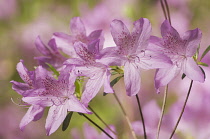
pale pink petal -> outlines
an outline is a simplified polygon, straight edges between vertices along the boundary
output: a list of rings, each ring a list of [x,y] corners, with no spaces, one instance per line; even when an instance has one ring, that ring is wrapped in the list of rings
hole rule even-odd
[[[104,81],[103,77],[104,73],[99,71],[97,72],[99,73],[95,72],[96,73],[95,76],[93,76],[88,80],[86,84],[85,89],[82,95],[81,102],[86,106],[88,106],[88,104],[96,95],[97,94],[104,83]]]
[[[149,43],[147,49],[148,50],[154,51],[162,53],[164,52],[163,49],[164,51],[163,44],[163,40],[162,39],[155,36],[151,36],[149,40]]]
[[[106,70],[105,74],[104,72],[104,78],[103,76],[104,82],[104,92],[107,93],[114,93],[114,92],[111,86],[110,85],[110,80],[111,74],[109,70]]]
[[[89,36],[88,34],[88,39],[89,41],[93,41],[99,39],[102,33],[102,30],[96,30],[92,32],[91,32]]]
[[[33,84],[33,80],[32,80],[34,77],[34,72],[32,71],[28,71],[28,70],[23,64],[23,60],[19,60],[21,61],[17,64],[17,70],[22,80],[30,86],[34,85]]]
[[[59,100],[58,97],[50,96],[38,96],[36,97],[23,97],[22,99],[23,101],[29,103],[27,104],[38,105],[45,107],[46,106],[51,106],[55,104],[56,105],[58,105],[62,103],[62,100]]]
[[[116,44],[120,49],[122,51],[128,51],[131,47],[129,46],[130,42],[131,36],[129,31],[125,25],[122,21],[118,20],[114,19],[116,20],[113,20],[110,26],[111,28],[111,33],[114,40]]]
[[[161,86],[165,86],[171,82],[169,81],[171,81],[180,73],[181,69],[182,68],[180,68],[175,65],[174,65],[169,68],[165,68],[159,69],[156,71],[155,80],[155,88],[158,90]]]
[[[189,57],[193,57],[191,56],[195,55],[197,49],[200,43],[202,35],[201,31],[197,28],[197,29],[192,30],[188,31],[183,35],[182,39],[187,42],[185,42],[186,52],[186,56]]]
[[[32,89],[31,88],[28,84],[24,83],[22,83],[14,81],[10,81],[10,83],[14,84],[12,85],[12,89],[18,93],[19,94],[25,97],[26,96],[27,96],[26,92],[25,94],[26,90]]]
[[[140,90],[140,85],[141,81],[140,74],[140,68],[139,70],[140,66],[139,68],[135,63],[126,62],[124,66],[124,79],[126,90],[127,95],[129,96],[133,96],[137,94]]]
[[[91,114],[93,113],[89,111],[85,106],[85,105],[82,104],[74,95],[70,95],[68,101],[66,102],[66,106],[68,111],[73,111],[83,113]]]
[[[46,45],[45,47],[45,45],[42,41],[40,37],[41,36],[38,36],[35,41],[35,45],[36,47],[39,51],[41,53],[46,56],[49,56],[51,52],[50,53],[49,47],[48,49]]]
[[[44,107],[42,107],[38,105],[32,105],[34,106],[30,106],[27,112],[22,119],[20,123],[20,125],[19,125],[21,130],[24,130],[25,126],[32,121],[34,121],[39,120],[42,116],[44,111]]]
[[[90,43],[89,43],[87,47],[88,47],[88,51],[95,55],[98,55],[99,53],[99,41],[101,40],[98,39],[96,40],[95,40]]]
[[[148,42],[150,37],[151,31],[151,24],[149,20],[145,18],[142,18],[134,22],[134,27],[132,33],[132,37],[135,39],[131,41],[135,41],[135,43],[133,47],[136,47],[132,50],[135,50],[131,53],[135,53],[135,51],[139,52],[143,49],[144,49],[148,46]]]
[[[163,68],[167,68],[171,66],[172,64],[171,60],[170,59],[170,58],[163,54],[152,51],[147,50],[138,55],[137,61],[136,59],[137,62],[135,63],[139,63],[140,67],[143,69],[150,69]]]
[[[84,60],[76,58],[71,58],[67,60],[62,64],[67,65],[84,65],[85,64]]]
[[[74,45],[74,48],[78,56],[85,61],[94,61],[94,55],[88,51],[88,46],[84,43],[80,42],[76,42]]]
[[[59,48],[57,49],[59,49],[66,54],[72,57],[77,57],[76,53],[73,46],[74,42],[75,41],[73,37],[63,33],[57,32],[58,33],[54,33],[52,38],[55,39],[56,46]]]
[[[84,25],[81,19],[79,18],[81,17],[75,17],[71,19],[70,24],[70,28],[72,35],[77,36],[86,36],[86,30]]]
[[[169,37],[172,37],[176,39],[176,40],[180,40],[180,36],[178,32],[171,26],[168,20],[166,20],[162,23],[161,27],[161,31],[162,37],[167,39],[169,35]]]
[[[49,110],[48,115],[46,121],[45,127],[47,132],[47,136],[51,135],[53,133],[57,130],[64,120],[67,114],[67,107],[66,109],[65,105],[55,106],[56,105],[52,106]]]
[[[196,63],[193,59],[194,58],[189,58],[185,59],[183,67],[183,71],[186,75],[186,76],[192,80],[198,81],[200,82],[204,82],[205,78],[204,80],[204,74]]]

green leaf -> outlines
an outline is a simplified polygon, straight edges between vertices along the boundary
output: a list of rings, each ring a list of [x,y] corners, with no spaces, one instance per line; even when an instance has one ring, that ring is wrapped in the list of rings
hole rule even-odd
[[[49,63],[45,63],[49,66],[50,69],[54,74],[55,75],[58,77],[60,73],[50,64]]]
[[[203,53],[200,59],[200,62],[204,56],[210,51],[210,44]]]
[[[68,127],[70,123],[71,117],[72,119],[73,112],[69,112],[64,121],[62,127],[62,131],[65,131]]]
[[[201,62],[196,63],[199,65],[201,65],[207,67],[208,67],[208,64]]]
[[[183,73],[182,76],[182,80],[187,76]]]

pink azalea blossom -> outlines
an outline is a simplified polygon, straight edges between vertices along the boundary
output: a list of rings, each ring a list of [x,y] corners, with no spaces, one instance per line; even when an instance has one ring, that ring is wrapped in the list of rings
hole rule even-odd
[[[47,63],[50,64],[54,67],[57,68],[61,68],[63,66],[63,62],[68,58],[66,58],[63,56],[62,56],[57,47],[55,41],[55,39],[51,39],[48,43],[49,47],[46,46],[42,41],[39,36],[38,36],[35,42],[35,44],[37,48],[44,56],[36,57],[34,58],[38,60],[40,66],[41,64],[44,67],[49,67],[45,64]]]
[[[82,95],[81,101],[87,106],[91,99],[94,98],[99,91],[103,84],[104,86],[104,92],[109,93],[113,93],[113,90],[110,85],[110,77],[111,75],[109,65],[115,65],[119,60],[113,59],[115,58],[111,59],[107,56],[108,50],[106,49],[101,49],[99,46],[99,40],[96,41],[88,45],[84,43],[80,42],[76,42],[74,46],[74,48],[79,58],[72,58],[67,60],[64,64],[76,66],[75,70],[78,77],[79,76],[84,76],[89,77],[89,79],[86,84],[85,89]]]
[[[142,18],[134,22],[134,27],[132,32],[130,33],[129,31],[122,21],[118,20],[113,20],[111,24],[111,33],[115,42],[117,46],[118,47],[112,47],[116,53],[116,56],[120,58],[121,60],[121,65],[124,66],[124,78],[126,89],[127,95],[130,96],[136,95],[140,90],[140,84],[141,80],[140,75],[140,69],[148,69],[161,68],[168,67],[171,63],[171,61],[165,55],[157,53],[158,52],[147,50],[148,42],[148,41],[150,37],[151,29],[151,25],[148,19],[144,18]]]
[[[62,70],[59,77],[57,81],[46,69],[45,69],[40,66],[36,68],[35,72],[29,72],[23,65],[21,61],[17,67],[21,77],[26,83],[19,83],[12,80],[14,90],[23,96],[22,100],[27,103],[32,105],[31,106],[28,111],[21,121],[20,128],[23,129],[30,121],[35,120],[33,121],[40,119],[43,113],[45,107],[49,106],[50,107],[46,121],[45,127],[47,131],[47,135],[49,135],[56,131],[67,115],[67,111],[74,111],[82,113],[91,113],[74,95],[74,84],[76,77],[73,73],[70,76],[69,69]]]
[[[170,81],[174,79],[180,72],[184,73],[188,77],[193,80],[201,82],[204,82],[204,75],[199,67],[193,59],[192,57],[196,52],[197,47],[198,47],[201,40],[202,35],[200,30],[196,29],[188,31],[181,36],[179,34],[170,24],[167,20],[165,21],[164,21],[161,27],[161,33],[163,38],[161,39],[157,37],[153,36],[151,38],[150,49],[158,51],[163,53],[169,57],[170,57],[173,64],[171,67],[157,70],[155,78],[155,86],[158,91],[159,87],[167,85]]]
[[[11,81],[11,83],[13,83],[12,89],[16,91],[18,93],[24,97],[31,95],[31,92],[28,91],[30,90],[37,87],[37,82],[35,78],[35,74],[34,71],[28,71],[28,69],[23,65],[23,61],[21,60],[17,65],[17,70],[21,78],[25,83],[15,82],[17,81]],[[27,124],[31,122],[31,121],[35,121],[39,120],[42,116],[44,111],[44,107],[37,105],[34,105],[30,106],[27,112],[23,118],[22,119],[19,126],[20,126],[20,129],[23,130]]]
[[[77,57],[77,54],[76,54],[73,46],[75,42],[80,41],[87,44],[91,43],[91,42],[96,40],[100,38],[101,40],[104,38],[101,36],[102,30],[96,30],[92,32],[88,35],[86,35],[86,30],[84,25],[82,21],[79,17],[75,17],[73,18],[72,18],[70,23],[71,35],[68,35],[64,33],[59,32],[55,33],[54,33],[53,37],[55,40],[57,47],[63,51],[65,53],[72,57]],[[101,41],[101,45],[99,46],[103,46],[103,42]]]

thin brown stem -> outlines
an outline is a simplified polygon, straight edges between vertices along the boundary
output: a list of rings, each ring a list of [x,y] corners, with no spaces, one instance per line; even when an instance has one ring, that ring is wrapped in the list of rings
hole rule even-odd
[[[163,117],[165,110],[167,97],[168,91],[168,84],[165,88],[164,97],[163,101],[161,114],[160,119],[158,125],[156,137],[156,139],[159,139],[159,135],[162,122]]]
[[[134,139],[137,139],[136,135],[133,129],[130,121],[121,103],[116,94],[117,93],[113,93],[114,96],[118,103],[120,107],[127,122],[129,126],[131,132]]]
[[[188,100],[191,90],[193,84],[193,80],[191,80],[190,86],[185,100],[182,110],[176,124],[169,139],[173,139],[172,138],[176,130],[181,119],[183,114]]]
[[[160,0],[162,10],[163,10],[164,15],[165,19],[169,19],[167,18],[167,14],[165,8],[165,7],[162,0]]]
[[[106,123],[107,122],[103,122],[105,121],[92,109],[89,105],[88,107],[95,115],[108,129],[114,134],[117,135],[117,133],[110,128]]]
[[[84,114],[82,113],[80,113],[80,115],[84,116],[84,117],[98,128],[104,133],[111,139],[115,139],[111,136],[97,124]]]
[[[146,128],[145,127],[145,123],[143,115],[141,108],[140,101],[138,95],[136,93],[136,97],[138,104],[139,110],[142,122],[143,129],[144,133],[144,139],[147,139]]]
[[[168,0],[164,0],[165,5],[166,9],[169,22],[171,24],[170,12],[169,7],[167,1]]]

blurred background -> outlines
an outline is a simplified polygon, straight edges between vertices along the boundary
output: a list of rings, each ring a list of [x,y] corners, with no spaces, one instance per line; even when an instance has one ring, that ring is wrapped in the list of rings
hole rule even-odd
[[[46,139],[52,139],[63,138],[74,139],[78,135],[83,138],[84,129],[83,128],[84,122],[88,122],[82,117],[75,113],[71,121],[69,128],[63,133],[60,127],[55,133],[48,137],[44,128],[47,110],[45,112],[45,116],[39,121],[30,123],[22,133],[19,128],[19,124],[27,109],[17,105],[20,104],[21,96],[11,89],[12,85],[9,81],[13,80],[22,82],[16,70],[16,65],[22,58],[25,64],[28,69],[33,70],[33,66],[37,66],[37,62],[33,57],[42,55],[35,49],[34,41],[39,34],[46,45],[54,32],[62,32],[70,34],[69,23],[71,18],[77,16],[81,17],[86,27],[88,35],[93,30],[102,29],[105,37],[105,42],[104,47],[115,46],[110,33],[109,28],[110,24],[113,19],[120,19],[132,30],[132,22],[142,17],[148,18],[151,22],[153,30],[152,35],[160,36],[160,24],[164,21],[164,17],[159,0],[58,0],[0,0],[0,94],[0,139],[35,139],[39,138]],[[209,139],[210,137],[210,79],[210,72],[209,68],[204,67],[206,74],[206,82],[203,84],[195,82],[185,113],[176,133],[175,138],[186,139]],[[201,54],[210,43],[209,36],[210,38],[210,1],[204,0],[168,0],[171,16],[172,24],[178,31],[181,34],[188,30],[197,28],[201,29],[203,35],[201,43]],[[142,87],[139,95],[142,105],[148,132],[152,137],[155,132],[158,120],[163,97],[163,93],[159,94],[155,94],[154,84],[153,80],[155,71],[142,71]],[[119,139],[127,139],[131,138],[128,126],[116,101],[112,95],[103,96],[101,91],[91,103],[91,107],[109,124],[114,125],[119,134]],[[181,80],[181,75],[169,85],[169,96],[166,113],[161,131],[162,139],[167,138],[172,129],[180,111],[190,83],[190,79]],[[135,98],[127,97],[124,90],[123,80],[121,80],[114,88],[129,116],[131,121],[135,123],[140,123],[138,128],[141,128],[141,124],[137,104]],[[202,60],[210,65],[210,53]],[[104,125],[100,123],[94,115],[89,116],[104,128]],[[138,129],[139,131],[138,137],[142,138],[141,134],[142,129]]]

